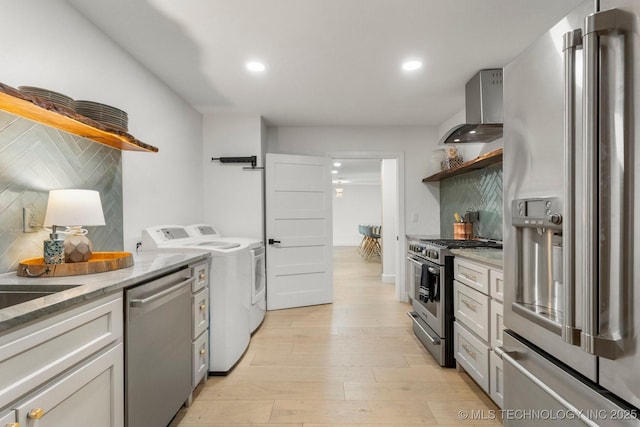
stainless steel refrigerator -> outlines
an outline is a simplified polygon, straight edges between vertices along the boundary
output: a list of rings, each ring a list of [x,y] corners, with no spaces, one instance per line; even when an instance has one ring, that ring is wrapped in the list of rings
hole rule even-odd
[[[640,224],[640,0],[590,0],[579,6],[504,68],[504,225],[505,337],[503,347],[496,350],[504,365],[504,425],[639,425],[640,384]]]

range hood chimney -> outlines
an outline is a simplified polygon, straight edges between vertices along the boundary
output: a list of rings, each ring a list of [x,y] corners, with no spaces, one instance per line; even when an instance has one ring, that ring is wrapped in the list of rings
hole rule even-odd
[[[490,142],[503,136],[503,69],[489,69],[480,71],[466,83],[465,92],[466,123],[458,125],[447,132],[438,143],[440,144],[483,143]]]

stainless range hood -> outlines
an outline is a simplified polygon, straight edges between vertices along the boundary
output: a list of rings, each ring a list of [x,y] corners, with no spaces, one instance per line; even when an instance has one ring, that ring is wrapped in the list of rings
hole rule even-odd
[[[486,143],[502,137],[503,121],[503,74],[502,69],[488,69],[479,71],[472,79],[467,82],[465,87],[466,113],[466,123],[458,125],[446,132],[438,144]]]

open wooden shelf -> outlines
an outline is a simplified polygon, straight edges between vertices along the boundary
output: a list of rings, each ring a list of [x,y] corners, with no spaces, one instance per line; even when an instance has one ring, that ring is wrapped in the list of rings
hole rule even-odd
[[[455,168],[445,170],[423,179],[422,182],[436,182],[476,170],[488,167],[489,166],[503,162],[503,149],[501,148],[485,154],[473,160],[466,162]]]
[[[17,90],[0,83],[0,109],[27,119],[71,133],[120,150],[158,152],[158,148],[144,143],[127,133],[115,129],[78,114],[55,110],[56,106],[34,96],[23,96]],[[43,106],[37,105],[36,102]]]

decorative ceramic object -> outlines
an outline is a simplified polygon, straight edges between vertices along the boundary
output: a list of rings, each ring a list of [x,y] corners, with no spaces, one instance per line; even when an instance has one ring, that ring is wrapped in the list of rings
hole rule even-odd
[[[73,263],[78,262],[87,262],[91,257],[93,251],[93,247],[91,242],[85,235],[71,234],[64,239],[64,253],[65,261]]]

